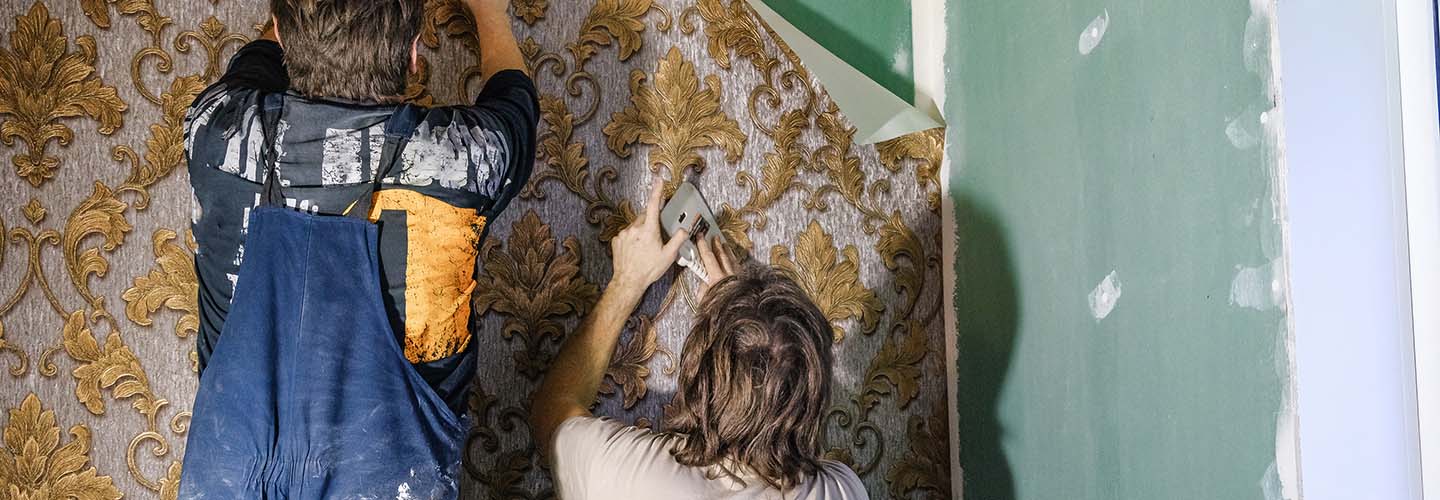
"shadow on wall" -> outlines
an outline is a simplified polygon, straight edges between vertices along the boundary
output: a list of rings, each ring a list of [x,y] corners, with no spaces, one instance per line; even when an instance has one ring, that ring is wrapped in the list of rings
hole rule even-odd
[[[994,214],[973,200],[956,196],[957,243],[956,247],[957,369],[957,393],[959,453],[963,480],[963,497],[967,500],[1013,500],[1015,495],[1012,472],[1002,446],[1004,431],[998,415],[998,402],[1010,364],[1018,330],[1018,295],[1009,249],[1000,225]]]

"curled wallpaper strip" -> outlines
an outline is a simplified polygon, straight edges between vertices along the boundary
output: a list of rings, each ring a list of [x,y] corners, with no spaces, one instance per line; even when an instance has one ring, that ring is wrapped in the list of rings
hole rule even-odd
[[[897,96],[869,77],[823,47],[786,20],[762,1],[748,0],[751,7],[798,56],[808,70],[818,78],[831,98],[856,127],[856,143],[861,144],[872,144],[910,133],[945,126],[940,121]]]

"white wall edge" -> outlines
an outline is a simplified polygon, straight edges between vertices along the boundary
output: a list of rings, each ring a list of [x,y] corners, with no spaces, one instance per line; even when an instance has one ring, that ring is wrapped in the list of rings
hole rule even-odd
[[[958,391],[956,312],[954,300],[956,281],[954,270],[956,253],[954,207],[950,195],[951,159],[947,152],[949,144],[942,146],[942,159],[938,175],[941,195],[941,246],[943,314],[945,340],[944,363],[946,376],[949,456],[951,476],[951,490],[953,498],[963,498],[963,477],[959,459],[958,410],[956,395]],[[948,42],[946,0],[911,0],[912,62],[915,96],[914,103],[918,109],[938,119],[942,118],[946,96],[946,53]],[[950,127],[958,126],[959,119],[943,120]]]
[[[1437,93],[1434,13],[1432,0],[1396,0],[1396,33],[1399,58],[1401,129],[1403,145],[1405,204],[1408,238],[1411,310],[1413,333],[1417,408],[1419,421],[1421,476],[1423,497],[1430,500],[1440,500],[1440,153],[1440,108],[1437,104]]]

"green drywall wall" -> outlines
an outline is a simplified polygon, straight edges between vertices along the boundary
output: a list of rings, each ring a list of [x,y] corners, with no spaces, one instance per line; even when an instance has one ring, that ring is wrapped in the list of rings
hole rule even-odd
[[[911,43],[911,13],[909,0],[836,1],[832,0],[761,0],[818,43],[907,102],[913,102],[914,90]]]
[[[1214,1],[1076,0],[964,0],[948,3],[947,142],[953,170],[949,183],[956,219],[958,434],[966,500],[1265,499],[1280,492],[1276,462],[1278,421],[1287,421],[1288,346],[1281,217],[1277,215],[1279,161],[1270,127],[1279,122],[1270,91],[1269,18],[1262,0],[1256,17],[1245,0]],[[1105,319],[1095,319],[1086,296],[1114,270],[1121,295]],[[1077,46],[1087,24],[1108,11],[1109,26],[1094,51],[1082,56]]]

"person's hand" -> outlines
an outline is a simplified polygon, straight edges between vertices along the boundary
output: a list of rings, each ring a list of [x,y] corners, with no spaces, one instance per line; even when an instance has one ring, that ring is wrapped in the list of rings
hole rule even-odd
[[[689,230],[681,229],[666,242],[662,240],[660,224],[660,212],[663,199],[663,182],[657,173],[654,179],[643,215],[617,234],[611,241],[614,264],[614,269],[610,285],[624,291],[641,293],[664,274],[677,260],[680,249],[689,236]]]
[[[710,238],[705,234],[701,234],[696,244],[707,278],[701,285],[698,293],[699,299],[703,299],[713,285],[727,277],[734,275],[738,269],[729,251],[721,238]]]

